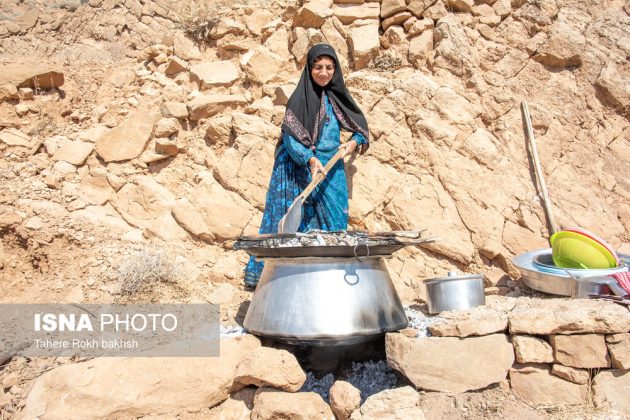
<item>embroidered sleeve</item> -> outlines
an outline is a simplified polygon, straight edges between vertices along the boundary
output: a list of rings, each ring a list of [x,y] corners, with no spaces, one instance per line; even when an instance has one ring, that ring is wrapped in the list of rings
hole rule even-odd
[[[315,156],[314,155],[313,151],[302,144],[289,134],[283,131],[283,143],[292,159],[298,164],[303,166],[307,165],[310,158]]]
[[[357,132],[355,132],[350,139],[351,140],[355,140],[359,146],[367,144],[367,142],[365,138],[361,133]]]

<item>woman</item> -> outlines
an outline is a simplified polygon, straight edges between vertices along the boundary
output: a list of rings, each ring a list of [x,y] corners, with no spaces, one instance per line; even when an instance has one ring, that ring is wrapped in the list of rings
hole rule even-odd
[[[325,174],[324,166],[339,149],[345,149],[344,157],[350,154],[359,146],[363,154],[369,146],[367,120],[347,90],[335,51],[329,44],[317,44],[310,49],[307,55],[307,61],[299,82],[288,102],[283,122],[281,139],[276,149],[274,166],[266,199],[266,205],[259,233],[277,233],[278,223],[294,200],[319,171],[327,176],[307,199],[303,206],[302,220],[298,231],[303,232],[313,229],[332,231],[346,230],[348,223],[348,192],[343,160],[341,159]],[[251,257],[245,271],[245,285],[256,286],[264,264]],[[350,140],[344,144],[340,144],[340,128],[354,133]]]

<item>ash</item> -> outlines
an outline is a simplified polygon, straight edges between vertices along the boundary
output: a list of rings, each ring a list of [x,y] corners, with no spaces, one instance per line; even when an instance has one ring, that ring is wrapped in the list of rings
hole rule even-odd
[[[432,317],[428,316],[421,312],[407,307],[404,307],[405,313],[409,321],[408,328],[413,328],[417,330],[416,338],[428,337],[432,335],[428,332],[428,327],[442,322],[442,318],[436,317],[438,316]]]
[[[311,371],[306,373],[307,379],[299,392],[307,392],[311,391],[317,393],[327,402],[329,402],[329,393],[331,387],[337,379],[345,380],[361,391],[361,403],[363,403],[368,397],[384,390],[396,388],[397,382],[397,377],[395,371],[388,366],[385,360],[377,360],[379,361],[352,362],[352,368],[346,377],[335,378],[332,373],[328,373],[318,380]]]
[[[352,371],[346,380],[361,391],[361,403],[363,403],[368,397],[384,390],[396,388],[397,382],[397,377],[395,371],[388,366],[385,360],[378,360],[380,361],[352,362]]]
[[[220,338],[227,338],[234,337],[247,334],[247,333],[242,327],[237,325],[235,326],[225,326],[221,325],[220,328]]]
[[[335,379],[332,373],[328,373],[318,380],[312,372],[307,372],[306,375],[307,376],[306,381],[300,390],[300,392],[314,392],[318,394],[328,403],[329,401],[329,391],[331,387],[335,381]]]

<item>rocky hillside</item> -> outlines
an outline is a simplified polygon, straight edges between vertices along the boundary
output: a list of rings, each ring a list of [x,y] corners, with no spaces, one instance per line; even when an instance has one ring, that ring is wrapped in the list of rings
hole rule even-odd
[[[372,145],[367,154],[349,161],[351,229],[420,230],[441,240],[422,248],[406,248],[387,261],[399,294],[406,305],[423,303],[422,279],[455,270],[486,275],[487,293],[517,297],[527,293],[510,261],[514,255],[546,245],[549,231],[524,131],[521,101],[528,103],[556,223],[563,227],[580,226],[596,233],[622,252],[630,253],[630,64],[630,3],[618,0],[389,0],[375,1],[347,0],[207,2],[160,0],[28,0],[0,3],[0,288],[3,302],[220,302],[224,325],[239,324],[251,294],[240,285],[247,254],[230,249],[235,238],[258,230],[284,106],[299,76],[309,46],[319,42],[330,42],[339,54],[348,87],[368,118]],[[24,403],[25,388],[0,400],[14,408]],[[15,371],[41,372],[51,366],[21,362]]]

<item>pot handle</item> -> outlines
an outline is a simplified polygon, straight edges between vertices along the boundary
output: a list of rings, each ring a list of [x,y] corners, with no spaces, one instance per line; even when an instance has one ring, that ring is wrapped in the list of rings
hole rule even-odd
[[[359,262],[363,262],[367,260],[369,258],[370,254],[369,245],[366,243],[358,243],[358,244],[354,246],[353,251],[355,257]],[[366,248],[366,255],[361,257],[357,255],[357,250],[360,245],[364,245]]]
[[[628,294],[627,293],[623,288],[618,285],[617,280],[613,277],[609,276],[607,276],[611,278],[607,284],[608,286],[615,295],[623,297]]]

